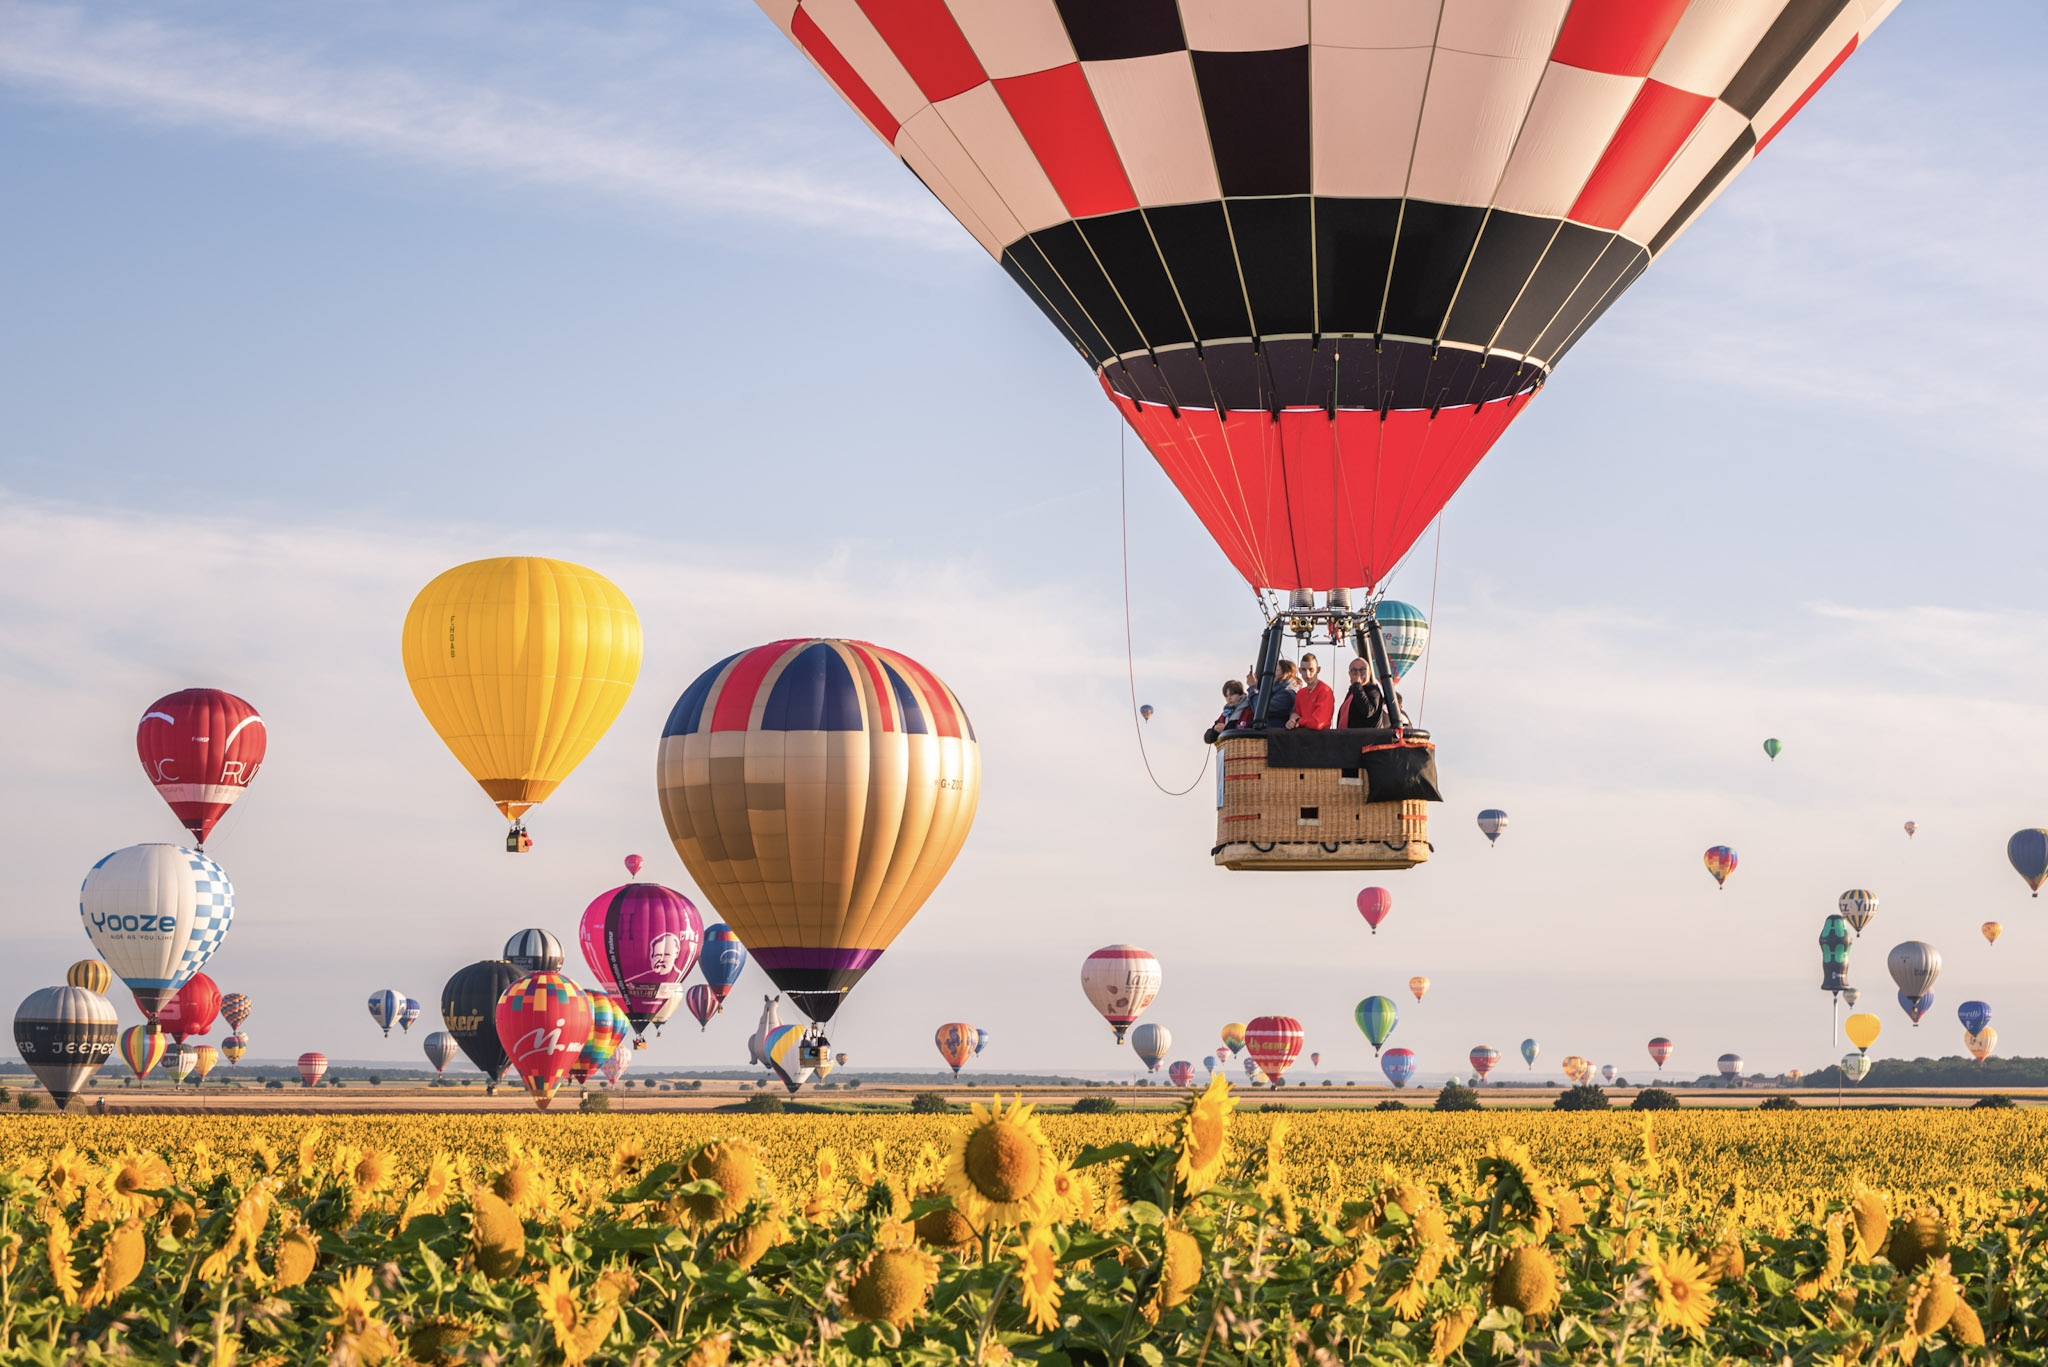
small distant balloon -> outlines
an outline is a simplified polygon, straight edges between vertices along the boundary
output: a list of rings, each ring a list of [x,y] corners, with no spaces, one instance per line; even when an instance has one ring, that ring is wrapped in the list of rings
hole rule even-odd
[[[1867,889],[1851,889],[1842,893],[1838,901],[1839,913],[1848,921],[1858,937],[1871,921],[1878,906],[1878,900],[1875,894]]]
[[[1356,903],[1359,911],[1375,935],[1377,928],[1391,911],[1392,901],[1391,893],[1387,889],[1379,887],[1367,887],[1357,894]]]
[[[1246,1039],[1246,1027],[1244,1023],[1231,1022],[1222,1027],[1221,1042],[1235,1055],[1242,1052]]]
[[[1404,1048],[1395,1048],[1386,1051],[1380,1061],[1383,1072],[1396,1088],[1405,1087],[1414,1074],[1417,1065],[1414,1051]]]
[[[1988,1025],[1979,1032],[1966,1032],[1965,1043],[1967,1049],[1978,1062],[1983,1062],[1989,1054],[1995,1050],[1997,1039],[1996,1029]]]
[[[1526,1063],[1531,1069],[1540,1052],[1540,1045],[1537,1040],[1530,1038],[1521,1042],[1520,1052]]]
[[[1724,890],[1727,877],[1734,872],[1739,862],[1737,852],[1724,844],[1708,848],[1703,857],[1705,866],[1720,887]]]
[[[1848,1017],[1844,1023],[1844,1034],[1860,1052],[1866,1051],[1881,1035],[1882,1023],[1877,1015],[1866,1013],[1859,1013]]]
[[[624,859],[624,865],[630,876],[637,877],[644,864],[644,858],[638,854],[628,854]]]
[[[1917,829],[1917,822],[1913,821],[1908,821],[1904,823],[1903,828],[1909,839],[1913,837]]]
[[[1744,1066],[1744,1060],[1739,1054],[1727,1053],[1719,1057],[1717,1061],[1717,1069],[1721,1076],[1728,1078],[1739,1076]]]
[[[1148,1071],[1155,1073],[1171,1047],[1171,1034],[1164,1026],[1152,1023],[1146,1023],[1136,1027],[1129,1035],[1131,1048],[1145,1064]]]
[[[1847,1006],[1854,1008],[1860,996],[1860,989],[1853,987],[1844,988],[1840,996]]]
[[[2007,851],[2009,861],[2037,897],[2044,879],[2048,879],[2048,831],[2036,828],[2019,831],[2009,839]]]
[[[1497,1049],[1490,1046],[1476,1046],[1469,1052],[1468,1059],[1475,1073],[1483,1080],[1499,1061],[1500,1053]]]
[[[1398,1023],[1398,1011],[1395,1003],[1385,996],[1375,995],[1360,1001],[1355,1007],[1354,1016],[1356,1023],[1372,1045],[1376,1056]]]
[[[1782,743],[1776,737],[1766,739],[1763,743],[1763,750],[1773,762],[1782,750]]]
[[[2002,933],[2003,928],[2001,923],[1996,921],[1986,921],[1979,929],[1988,943],[1995,943]]]
[[[1154,713],[1154,709],[1150,704],[1140,706],[1140,714],[1143,720],[1149,722]]]
[[[1917,998],[1929,992],[1942,970],[1942,959],[1938,950],[1926,942],[1914,940],[1896,945],[1889,953],[1887,963],[1888,970],[1898,988],[1902,998]]]
[[[1395,600],[1382,600],[1375,608],[1375,617],[1381,629],[1381,634],[1389,665],[1398,683],[1425,653],[1431,629],[1425,614],[1415,606]]]
[[[1603,1080],[1610,1084],[1613,1082],[1617,1074],[1617,1069],[1613,1064],[1602,1065],[1600,1070]]]
[[[1859,1082],[1871,1071],[1872,1063],[1865,1055],[1852,1053],[1844,1056],[1840,1064],[1842,1072],[1852,1082]]]
[[[1418,975],[1410,978],[1408,985],[1411,993],[1418,1002],[1422,1000],[1430,986],[1430,978]]]
[[[1183,1060],[1174,1062],[1169,1066],[1168,1075],[1170,1081],[1175,1087],[1188,1088],[1193,1081],[1194,1069],[1191,1063]]]
[[[317,1086],[328,1070],[329,1062],[325,1054],[315,1051],[309,1051],[300,1055],[297,1061],[297,1066],[302,1078],[303,1085],[309,1089]]]
[[[1218,1060],[1215,1055],[1212,1054],[1203,1056],[1202,1065],[1208,1073],[1213,1074],[1217,1071],[1218,1065]]]
[[[1971,1000],[1962,1003],[1958,1010],[1958,1020],[1967,1034],[1977,1034],[1992,1022],[1992,1010],[1988,1003],[1978,1000]]]
[[[1672,1041],[1668,1038],[1659,1036],[1649,1040],[1648,1052],[1654,1064],[1661,1068],[1668,1060],[1674,1049]]]
[[[1898,994],[1898,1003],[1903,1011],[1908,1015],[1915,1028],[1935,1003],[1934,995],[1930,992],[1917,996],[1909,996],[1901,990]]]
[[[714,989],[700,982],[689,987],[685,994],[685,1006],[700,1023],[700,1031],[708,1025],[708,1021],[719,1012],[721,1003]]]
[[[1500,834],[1507,828],[1509,820],[1507,812],[1500,809],[1485,809],[1478,814],[1477,821],[1479,828],[1485,835],[1491,845],[1495,842]]]
[[[935,1044],[943,1059],[951,1068],[954,1078],[958,1077],[960,1068],[973,1056],[976,1037],[975,1027],[962,1021],[940,1025],[935,1033]]]
[[[1320,1052],[1312,1052],[1310,1056],[1312,1066],[1320,1067]]]

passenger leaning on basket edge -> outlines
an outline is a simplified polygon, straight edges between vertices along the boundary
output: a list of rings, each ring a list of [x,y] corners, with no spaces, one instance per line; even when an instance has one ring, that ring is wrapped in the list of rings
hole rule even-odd
[[[1303,681],[1295,694],[1293,712],[1286,722],[1286,726],[1306,729],[1327,729],[1331,726],[1334,709],[1334,695],[1329,685],[1319,680],[1320,664],[1314,653],[1303,653],[1300,663],[1300,671]]]

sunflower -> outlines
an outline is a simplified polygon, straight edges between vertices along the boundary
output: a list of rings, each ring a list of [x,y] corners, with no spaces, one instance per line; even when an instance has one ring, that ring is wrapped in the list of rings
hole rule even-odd
[[[1040,1333],[1049,1332],[1058,1326],[1062,1287],[1056,1250],[1049,1227],[1034,1223],[1018,1252],[1019,1264],[1018,1277],[1023,1305],[1031,1326]]]
[[[566,1364],[580,1364],[604,1341],[616,1321],[616,1303],[603,1303],[595,1312],[586,1314],[578,1304],[568,1270],[558,1265],[551,1269],[546,1283],[539,1293],[541,1316],[550,1326]]]
[[[309,1183],[317,1171],[316,1155],[318,1146],[323,1133],[322,1127],[316,1125],[308,1128],[301,1136],[298,1151],[298,1175],[302,1183]]]
[[[391,1182],[393,1165],[389,1155],[375,1149],[366,1149],[357,1154],[355,1161],[344,1176],[356,1198],[365,1198],[381,1190]]]
[[[1092,1216],[1096,1202],[1096,1192],[1093,1181],[1063,1163],[1054,1173],[1054,1192],[1051,1216],[1056,1223],[1087,1222]]]
[[[737,1215],[760,1192],[763,1169],[761,1152],[747,1140],[723,1139],[705,1143],[689,1161],[684,1172],[689,1182],[710,1181],[719,1188],[718,1194],[682,1195],[677,1202],[686,1221],[700,1228],[712,1226]]]
[[[1228,1155],[1227,1132],[1236,1103],[1228,1082],[1220,1073],[1213,1075],[1205,1090],[1189,1098],[1176,1125],[1179,1149],[1176,1177],[1189,1195],[1199,1194],[1214,1183]]]
[[[939,1262],[922,1249],[911,1246],[879,1250],[872,1254],[855,1276],[848,1293],[847,1308],[857,1320],[886,1322],[900,1329],[908,1326],[915,1318],[938,1279]]]
[[[1491,1284],[1491,1300],[1496,1307],[1511,1306],[1526,1315],[1545,1315],[1559,1303],[1558,1269],[1549,1254],[1541,1245],[1529,1244],[1516,1249],[1497,1269]]]
[[[788,1237],[780,1204],[764,1201],[758,1201],[750,1204],[742,1216],[740,1227],[718,1250],[718,1256],[735,1262],[743,1270],[750,1269],[765,1253]]]
[[[97,1276],[93,1284],[85,1290],[81,1303],[86,1309],[110,1302],[136,1278],[146,1258],[147,1246],[141,1223],[132,1219],[112,1228],[103,1240],[98,1260]]]
[[[50,1221],[47,1243],[47,1262],[53,1286],[66,1305],[76,1305],[81,1282],[72,1264],[72,1235],[64,1220],[58,1216],[53,1216]]]
[[[980,1233],[959,1211],[949,1206],[928,1211],[913,1222],[913,1230],[916,1238],[926,1244],[948,1251],[959,1252],[972,1248]]]
[[[1202,1277],[1203,1259],[1199,1243],[1184,1229],[1170,1225],[1163,1230],[1163,1252],[1154,1291],[1140,1311],[1148,1323],[1157,1324],[1163,1312],[1185,1302]]]
[[[1432,1362],[1441,1363],[1461,1348],[1468,1332],[1478,1318],[1478,1309],[1470,1305],[1462,1305],[1442,1316],[1434,1326],[1430,1356]]]
[[[644,1146],[637,1137],[629,1135],[618,1143],[614,1150],[610,1164],[610,1174],[613,1179],[638,1178],[644,1169]]]
[[[1054,1176],[1059,1166],[1031,1106],[1018,1100],[1006,1111],[998,1098],[992,1111],[975,1103],[972,1124],[955,1132],[944,1178],[944,1189],[970,1221],[1010,1224],[1043,1218],[1054,1196]]]
[[[515,1155],[511,1163],[493,1180],[491,1188],[495,1195],[523,1218],[534,1214],[551,1206],[549,1184],[539,1163],[522,1152]]]
[[[289,1288],[303,1284],[311,1274],[317,1262],[319,1250],[317,1240],[307,1229],[300,1227],[290,1231],[280,1239],[273,1256],[273,1276],[277,1286]]]
[[[522,1222],[511,1206],[488,1189],[479,1187],[472,1194],[472,1229],[474,1250],[478,1266],[491,1278],[502,1278],[516,1270],[524,1260],[526,1252],[526,1233]]]
[[[167,1187],[172,1180],[168,1167],[157,1154],[130,1149],[120,1157],[106,1179],[108,1203],[116,1214],[123,1218],[154,1214],[160,1203],[157,1199],[142,1194]]]
[[[367,1364],[377,1364],[396,1352],[397,1344],[376,1314],[376,1300],[369,1290],[373,1271],[370,1267],[358,1267],[342,1274],[327,1292],[332,1312],[327,1321],[333,1327],[336,1352],[351,1352],[355,1358]]]
[[[1657,1287],[1657,1315],[1660,1322],[1698,1337],[1715,1309],[1715,1299],[1706,1265],[1693,1253],[1681,1249],[1662,1255],[1652,1252],[1647,1267]]]
[[[442,1214],[451,1199],[457,1174],[453,1163],[445,1151],[437,1151],[430,1161],[428,1170],[419,1187],[408,1200],[399,1219],[399,1227],[401,1231],[417,1216]]]

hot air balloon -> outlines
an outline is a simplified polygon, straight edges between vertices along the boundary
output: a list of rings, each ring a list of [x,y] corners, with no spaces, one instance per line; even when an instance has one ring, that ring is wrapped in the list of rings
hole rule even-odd
[[[1860,1052],[1866,1052],[1881,1034],[1881,1019],[1874,1014],[1860,1013],[1849,1016],[1844,1023],[1844,1034]]]
[[[1418,975],[1410,978],[1408,985],[1410,990],[1416,1001],[1420,1002],[1430,987],[1430,978]]]
[[[1320,1068],[1320,1052],[1315,1052],[1310,1055],[1312,1066]]]
[[[212,1046],[202,1044],[193,1049],[194,1059],[192,1072],[196,1082],[202,1084],[219,1061],[220,1055],[218,1050]]]
[[[1658,1036],[1648,1042],[1648,1053],[1656,1067],[1661,1068],[1668,1060],[1674,1049],[1672,1041],[1666,1037]]]
[[[237,1065],[246,1052],[249,1042],[247,1036],[238,1032],[225,1036],[220,1047],[220,1053],[232,1067]]]
[[[1255,1085],[1264,1080],[1263,1076],[1256,1063],[1250,1056],[1243,1058],[1243,1068],[1249,1082]]]
[[[1483,1081],[1500,1060],[1500,1051],[1490,1046],[1476,1046],[1469,1052],[1468,1059],[1474,1071]]]
[[[1767,738],[1763,743],[1764,750],[1770,760],[1775,761],[1775,759],[1782,750],[1782,743],[1776,738]]]
[[[1373,1046],[1376,1057],[1384,1043],[1398,1023],[1398,1009],[1392,1000],[1384,996],[1374,995],[1357,1002],[1354,1011],[1354,1020]]]
[[[1216,1072],[1219,1065],[1219,1061],[1216,1055],[1211,1054],[1203,1056],[1202,1065],[1207,1072],[1212,1075]]]
[[[584,990],[592,1014],[589,1034],[568,1072],[572,1081],[581,1084],[598,1071],[623,1042],[627,1031],[627,1018],[608,992]]]
[[[622,860],[630,878],[636,878],[644,864],[644,859],[638,854],[629,854]]]
[[[538,557],[505,557],[471,562],[446,571],[421,590],[405,616],[401,652],[407,681],[429,724],[512,825],[507,850],[525,848],[523,813],[546,798],[577,767],[618,716],[638,676],[642,644],[639,620],[627,596],[600,574],[569,562]]]
[[[388,1037],[389,1029],[402,1012],[405,999],[402,994],[390,989],[382,989],[370,994],[367,1003],[369,1013],[374,1022],[379,1025],[384,1036]]]
[[[559,940],[548,931],[538,928],[530,928],[516,933],[506,942],[502,958],[519,970],[521,974],[560,971],[565,961],[565,952]]]
[[[1509,823],[1508,813],[1500,809],[1485,809],[1478,814],[1477,822],[1479,827],[1492,846],[1498,837],[1507,827]]]
[[[111,987],[113,976],[111,970],[99,959],[85,959],[73,963],[66,971],[66,984],[105,996]]]
[[[1603,1080],[1611,1085],[1617,1073],[1617,1071],[1614,1065],[1610,1064],[1601,1066],[1600,1070]]]
[[[1852,939],[1849,923],[1841,914],[1830,914],[1824,921],[1819,941],[1823,974],[1821,989],[1837,993],[1847,987],[1846,973],[1848,957]]]
[[[166,695],[150,705],[138,725],[136,740],[139,759],[158,793],[201,848],[216,825],[249,786],[263,762],[267,739],[265,724],[252,705],[234,695],[218,689],[194,688]]]
[[[1367,887],[1359,892],[1356,901],[1359,912],[1375,935],[1378,926],[1390,912],[1392,901],[1390,891],[1379,887]]]
[[[681,982],[694,969],[702,944],[703,924],[695,905],[683,895],[656,883],[629,883],[602,893],[586,907],[578,927],[582,954],[605,991],[616,998],[635,1034],[638,1047],[644,1047],[644,1033],[665,1001],[682,992]]]
[[[1155,1072],[1171,1046],[1171,1034],[1165,1027],[1155,1024],[1146,1024],[1137,1027],[1130,1035],[1130,1041],[1133,1051],[1145,1064],[1148,1071]]]
[[[20,1003],[14,1019],[14,1042],[20,1057],[48,1092],[57,1108],[62,1111],[113,1054],[118,1032],[117,1014],[111,1003],[97,991],[68,985],[38,989]]]
[[[1383,598],[1374,610],[1390,666],[1396,682],[1401,681],[1426,652],[1431,627],[1421,610],[1408,603]]]
[[[430,1033],[423,1041],[423,1051],[438,1075],[444,1074],[446,1066],[456,1058],[460,1047],[456,1037],[450,1032],[443,1030]]]
[[[511,962],[486,960],[466,966],[448,980],[441,995],[441,1011],[445,1027],[471,1062],[484,1073],[493,1091],[510,1060],[497,1032],[496,1009],[499,998],[522,974]]]
[[[1135,945],[1117,944],[1098,949],[1085,960],[1081,972],[1081,986],[1089,1001],[1112,1027],[1117,1042],[1122,1043],[1131,1024],[1156,999],[1163,977],[1158,959]],[[1225,1029],[1225,1042],[1229,1042],[1229,1026]]]
[[[736,933],[727,925],[718,922],[705,929],[702,954],[699,962],[699,971],[720,1007],[730,991],[737,984],[748,962],[748,956]]]
[[[1576,1084],[1580,1084],[1587,1070],[1590,1066],[1583,1056],[1572,1054],[1565,1057],[1560,1063],[1560,1067],[1570,1081]]]
[[[538,1108],[547,1109],[562,1077],[574,1066],[590,1036],[593,1014],[589,998],[576,984],[557,972],[528,973],[509,986],[496,1004],[494,1018],[498,1036],[510,1061]]]
[[[1938,950],[1923,941],[1906,941],[1894,947],[1888,955],[1887,967],[1898,988],[1903,1006],[1910,999],[1916,999],[1928,994],[1941,971],[1942,961]]]
[[[2048,879],[2048,830],[2030,829],[2017,832],[2008,841],[2007,852],[2009,861],[2037,897],[2044,879]]]
[[[1242,1023],[1231,1022],[1223,1027],[1221,1033],[1221,1043],[1230,1050],[1233,1056],[1241,1052],[1245,1046],[1246,1036],[1246,1026]]]
[[[703,984],[694,984],[686,990],[685,997],[687,1008],[700,1024],[700,1032],[720,1009],[720,1003],[713,989]]]
[[[158,1021],[161,1029],[181,1044],[193,1037],[203,1037],[211,1031],[219,1014],[222,998],[214,981],[202,972],[193,974],[159,1010]]]
[[[305,1087],[309,1089],[317,1087],[328,1070],[329,1061],[323,1053],[310,1051],[299,1055],[297,1062],[297,1067]]]
[[[1996,1049],[1997,1033],[1994,1027],[1987,1025],[1977,1032],[1966,1032],[1965,1041],[1966,1048],[1977,1061],[1981,1063]]]
[[[1860,996],[1860,990],[1852,986],[1844,988],[1841,994],[1841,998],[1845,1004],[1853,1008],[1857,1003]]]
[[[842,1067],[846,1065],[848,1061],[848,1054],[842,1050],[835,1055],[835,1060],[837,1065]]]
[[[1149,722],[1154,712],[1152,705],[1142,705],[1139,710],[1141,716],[1144,721]]]
[[[1744,1066],[1744,1061],[1739,1054],[1727,1053],[1720,1056],[1716,1064],[1721,1077],[1733,1080],[1739,1078]]]
[[[619,1085],[622,1074],[630,1063],[634,1051],[618,1047],[606,1060],[601,1071],[606,1086],[615,1088]]]
[[[1868,1058],[1860,1054],[1848,1054],[1843,1057],[1840,1063],[1840,1067],[1845,1076],[1853,1083],[1860,1082],[1870,1071],[1873,1065]]]
[[[803,1065],[805,1029],[802,1025],[778,1025],[763,1042],[763,1060],[791,1093],[795,1093],[809,1076],[810,1069]]]
[[[1841,914],[1859,937],[1870,922],[1878,906],[1878,900],[1875,894],[1866,889],[1851,889],[1841,894],[1838,906]]]
[[[935,1043],[943,1059],[951,1066],[954,1077],[958,1078],[960,1067],[973,1057],[976,1034],[974,1027],[964,1022],[955,1022],[941,1025],[935,1033]]]
[[[1259,1016],[1246,1024],[1246,1046],[1250,1056],[1260,1070],[1276,1087],[1282,1085],[1285,1071],[1291,1066],[1300,1053],[1304,1040],[1302,1028],[1296,1019],[1276,1016]]]
[[[1903,991],[1899,991],[1897,998],[1900,1007],[1909,1017],[1915,1027],[1934,1005],[1934,995],[1930,992],[1910,997]]]
[[[398,1017],[398,1021],[403,1033],[409,1033],[410,1026],[418,1020],[422,1013],[421,1003],[407,996],[402,1006]]]
[[[987,1048],[991,1038],[990,1031],[977,1027],[976,1034],[975,1056],[977,1056]]]
[[[1193,1065],[1186,1061],[1176,1061],[1169,1066],[1168,1071],[1169,1080],[1175,1087],[1186,1088],[1192,1084],[1194,1075]]]
[[[1995,944],[2002,932],[2002,923],[1995,921],[1987,921],[1981,925],[1980,930],[1987,942]]]
[[[1917,830],[1917,822],[1911,821],[1904,822],[1904,829],[1910,840]]]
[[[668,999],[656,1014],[652,1022],[658,1035],[662,1026],[675,1012],[681,1001],[680,997]]]
[[[249,1018],[251,1013],[250,999],[245,994],[237,992],[228,994],[221,998],[220,1015],[226,1019],[231,1029],[239,1031]]]
[[[192,1046],[179,1046],[169,1053],[167,1068],[175,1084],[182,1084],[191,1073],[197,1062],[196,1048]]]
[[[1531,1038],[1521,1042],[1520,1052],[1527,1066],[1532,1069],[1540,1051],[1540,1045],[1535,1039]]]
[[[145,1016],[155,1025],[164,1006],[209,960],[229,930],[234,912],[234,889],[221,867],[201,852],[170,844],[145,844],[120,849],[98,861],[87,875],[80,893],[80,910],[85,929],[104,962],[125,982]]]
[[[163,1060],[169,1042],[167,1036],[142,1024],[122,1030],[119,1037],[120,1053],[138,1080],[143,1079]]]
[[[1737,854],[1732,848],[1724,845],[1718,845],[1708,849],[1704,856],[1705,867],[1715,879],[1718,887],[1724,890],[1727,877],[1735,871],[1739,861]]]
[[[1801,1080],[1803,1075],[1801,1070],[1795,1068],[1787,1070],[1786,1077],[1796,1086]]]
[[[1380,1060],[1383,1073],[1396,1088],[1404,1088],[1416,1070],[1416,1059],[1412,1050],[1396,1047],[1386,1051]]]
[[[775,983],[814,1021],[825,1021],[936,889],[967,837],[978,801],[981,768],[978,741],[957,697],[925,667],[899,653],[852,640],[782,640],[731,656],[706,670],[681,694],[664,727],[658,759],[658,789],[665,823],[686,868]]]
[[[1992,1021],[1992,1012],[1988,1003],[1977,1000],[1963,1002],[1958,1009],[1958,1018],[1966,1034],[1978,1034]]]

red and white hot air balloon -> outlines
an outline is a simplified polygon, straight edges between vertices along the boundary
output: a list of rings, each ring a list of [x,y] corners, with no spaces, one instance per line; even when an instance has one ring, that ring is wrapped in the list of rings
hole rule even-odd
[[[630,854],[624,857],[624,865],[630,876],[637,877],[644,864],[642,856],[635,854]]]
[[[1648,1052],[1655,1065],[1661,1068],[1672,1054],[1674,1047],[1672,1041],[1667,1038],[1659,1036],[1649,1041]]]
[[[140,760],[156,790],[201,847],[230,806],[239,799],[260,768],[266,749],[266,726],[254,707],[239,697],[218,689],[193,688],[166,695],[150,705],[139,723],[136,740]]]
[[[1246,1024],[1246,1049],[1259,1071],[1277,1087],[1283,1085],[1284,1074],[1299,1056],[1305,1037],[1299,1021],[1292,1018],[1260,1015]]]
[[[495,1024],[502,1047],[539,1109],[547,1109],[561,1080],[576,1063],[591,1034],[594,1016],[590,998],[582,989],[558,972],[545,971],[530,974],[513,982],[504,991],[495,1007]]]
[[[1112,1027],[1117,1041],[1122,1044],[1131,1025],[1156,997],[1163,979],[1159,961],[1147,951],[1134,945],[1116,944],[1096,950],[1084,961],[1080,982],[1089,1001]]]
[[[1391,893],[1387,889],[1379,887],[1367,887],[1359,892],[1356,899],[1358,910],[1375,935],[1378,926],[1391,911],[1392,901]]]
[[[317,1086],[328,1070],[329,1060],[323,1053],[310,1051],[298,1056],[297,1065],[304,1084],[307,1088],[313,1088]]]

